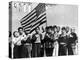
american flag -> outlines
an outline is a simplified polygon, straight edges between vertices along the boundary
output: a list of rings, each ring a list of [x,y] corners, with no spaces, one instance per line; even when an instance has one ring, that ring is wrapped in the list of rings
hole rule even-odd
[[[33,32],[36,28],[45,23],[46,23],[47,19],[46,18],[46,11],[45,4],[43,3],[39,3],[31,12],[22,18],[20,22],[25,32],[26,31],[30,33]]]

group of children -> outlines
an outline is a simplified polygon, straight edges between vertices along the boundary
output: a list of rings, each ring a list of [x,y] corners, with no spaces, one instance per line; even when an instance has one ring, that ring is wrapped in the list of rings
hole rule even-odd
[[[19,26],[18,31],[14,31],[13,34],[14,37],[12,39],[11,44],[13,48],[13,58],[20,58],[35,57],[41,57],[48,56],[46,57],[51,56],[61,56],[70,55],[74,55],[75,53],[75,46],[76,46],[78,42],[78,38],[75,32],[75,30],[69,27],[65,27],[59,28],[61,27],[55,25],[53,26],[48,26],[44,29],[43,27],[42,30],[44,31],[40,32],[40,28],[38,26],[35,30],[35,33],[34,34],[28,33],[26,30],[25,32],[21,26],[20,28]]]

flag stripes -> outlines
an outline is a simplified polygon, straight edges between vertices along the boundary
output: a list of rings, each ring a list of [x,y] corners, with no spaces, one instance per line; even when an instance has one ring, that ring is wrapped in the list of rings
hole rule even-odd
[[[30,33],[34,31],[36,28],[45,23],[46,23],[46,18],[45,5],[44,3],[39,3],[32,11],[21,19],[21,21],[20,21],[22,26],[24,30],[30,32]]]
[[[34,14],[29,17],[30,18],[24,19],[26,20],[21,23],[24,24],[32,20],[36,15],[36,13],[34,13]]]
[[[46,13],[44,13],[44,14],[38,17],[38,19],[40,19],[45,16],[46,16]]]
[[[26,19],[33,15],[35,12],[36,14],[36,10],[32,10],[32,11],[22,18],[21,23],[24,21],[26,21]]]
[[[35,22],[35,21],[37,17],[36,17],[32,19],[32,21],[27,23],[23,25],[23,27],[27,26],[34,22]]]
[[[31,26],[33,25],[29,25],[22,28],[26,29],[33,27]]]
[[[42,17],[44,18],[40,19],[40,21],[37,21],[34,23],[32,27],[33,27],[38,24],[42,22],[41,21],[46,20],[46,17]]]
[[[31,30],[30,33],[32,32],[38,27],[43,24],[47,22],[46,20],[42,21],[41,20],[40,24],[35,25]]]
[[[28,14],[28,15],[23,18],[22,17],[21,23],[25,22],[25,20],[26,22],[28,18],[29,18],[36,13],[36,10],[33,11]]]
[[[35,16],[34,18],[30,19],[31,21],[23,23],[22,24],[23,28],[24,27],[35,21],[37,17]]]

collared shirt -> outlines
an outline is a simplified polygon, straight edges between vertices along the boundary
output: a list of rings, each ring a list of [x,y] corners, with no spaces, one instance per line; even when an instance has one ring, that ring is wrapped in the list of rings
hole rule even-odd
[[[20,34],[21,40],[26,40],[27,38],[24,32],[21,36]]]
[[[40,36],[41,35],[37,34],[35,35],[36,39],[35,43],[41,43]]]
[[[20,36],[17,38],[14,37],[13,40],[13,44],[16,45],[21,45],[21,37]]]
[[[24,40],[26,40],[27,39],[25,33],[23,33],[23,34],[16,38],[15,36],[13,39],[13,44],[16,45],[21,45],[21,41]]]

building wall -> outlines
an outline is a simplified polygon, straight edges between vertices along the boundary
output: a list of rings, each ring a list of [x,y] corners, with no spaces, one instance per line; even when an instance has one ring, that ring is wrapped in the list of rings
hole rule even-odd
[[[18,29],[18,27],[22,26],[21,25],[20,22],[21,18],[28,14],[30,11],[30,10],[29,6],[27,2],[25,4],[27,5],[23,5],[19,6],[19,4],[20,2],[13,2],[12,5],[12,33]],[[37,3],[32,3],[31,6],[31,10],[35,8],[34,7],[38,6],[37,5]],[[14,7],[14,3],[16,3],[16,7]],[[23,3],[24,3],[25,2],[23,2]],[[22,2],[21,2],[21,3],[22,3]]]
[[[77,27],[78,23],[78,7],[75,5],[54,5],[48,8],[46,14],[47,12],[47,24],[50,25],[62,25],[60,26],[65,25],[76,27]]]

